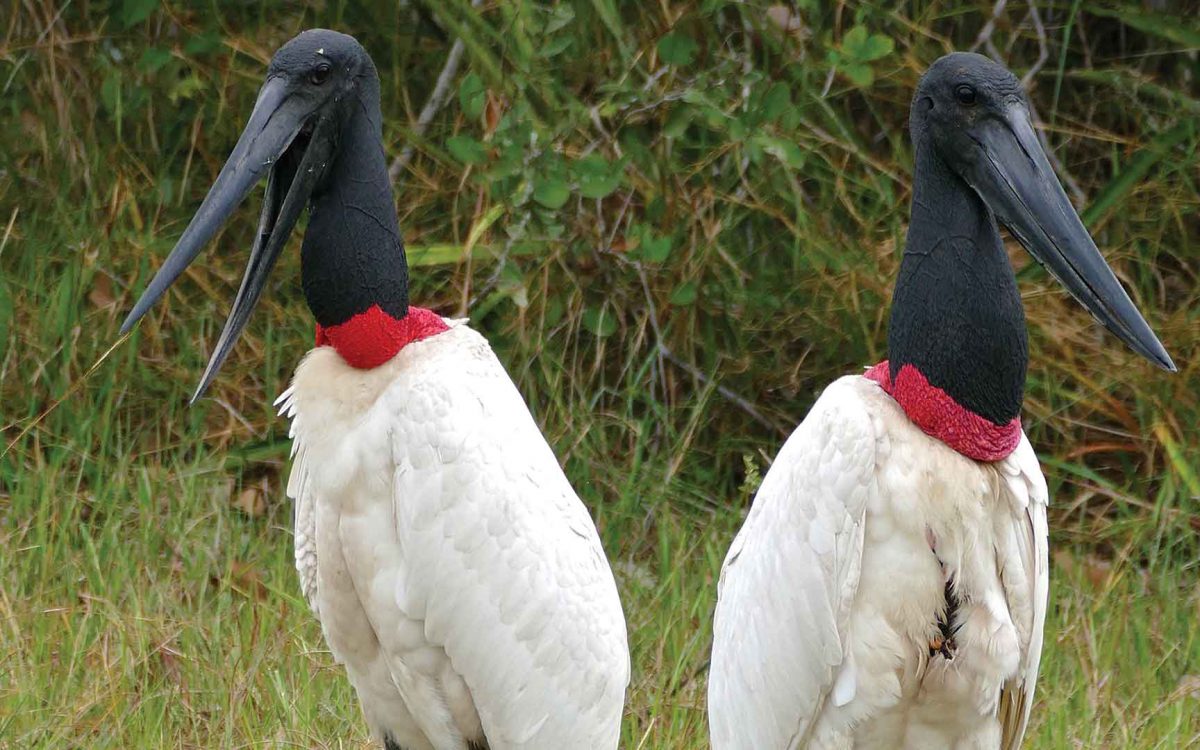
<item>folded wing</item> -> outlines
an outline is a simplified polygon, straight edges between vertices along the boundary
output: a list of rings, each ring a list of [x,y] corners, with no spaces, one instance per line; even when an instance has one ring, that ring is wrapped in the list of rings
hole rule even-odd
[[[406,566],[395,593],[400,609],[413,619],[423,621],[426,640],[441,646],[469,689],[491,748],[616,747],[629,666],[625,624],[614,581],[593,521],[568,482],[517,389],[484,343],[460,368],[442,368],[438,378],[416,379],[411,387],[386,393],[393,432],[393,497],[396,527]]]
[[[870,414],[856,387],[861,378],[843,378],[828,387],[784,446],[761,485],[745,523],[729,551],[722,570],[714,627],[714,642],[709,683],[709,719],[714,749],[742,748],[764,750],[805,747],[824,707],[830,700],[839,705],[851,700],[855,690],[853,666],[844,659],[846,626],[859,578],[866,504],[874,485],[876,442]]]

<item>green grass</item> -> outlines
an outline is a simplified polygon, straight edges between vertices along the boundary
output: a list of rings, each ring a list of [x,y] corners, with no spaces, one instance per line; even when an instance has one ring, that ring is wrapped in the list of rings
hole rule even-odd
[[[0,355],[0,747],[365,747],[365,734],[352,693],[300,597],[291,565],[290,507],[283,497],[287,428],[269,409],[313,335],[290,252],[207,400],[185,407],[228,308],[257,216],[250,205],[130,338],[114,347],[121,318],[182,229],[242,127],[271,51],[301,28],[323,24],[355,33],[376,59],[384,84],[387,149],[416,148],[396,198],[413,261],[414,300],[448,314],[468,313],[507,365],[603,533],[630,623],[634,670],[623,747],[705,748],[704,689],[716,573],[760,475],[825,383],[885,355],[887,305],[904,231],[911,161],[903,122],[919,72],[942,51],[970,46],[993,4],[916,3],[905,12],[863,1],[820,12],[801,2],[802,31],[784,31],[763,8],[729,2],[494,4],[475,14],[465,0],[399,9],[391,3],[216,3],[202,14],[181,3],[72,3],[8,0],[0,18]],[[1156,17],[1134,1],[1119,7],[1083,2],[1042,9],[1050,62],[1032,79],[1032,93],[1058,157],[1089,199],[1088,226],[1181,367],[1177,376],[1161,375],[1100,331],[1019,249],[1013,252],[1032,333],[1025,423],[1051,483],[1055,563],[1042,678],[1028,747],[1177,748],[1200,742],[1200,588],[1200,254],[1200,174],[1195,13]],[[467,41],[451,101],[422,136],[411,130],[451,44],[440,28]],[[1039,50],[1024,5],[1012,4],[992,39],[1023,75]],[[863,44],[846,44],[855,23],[869,31]]]

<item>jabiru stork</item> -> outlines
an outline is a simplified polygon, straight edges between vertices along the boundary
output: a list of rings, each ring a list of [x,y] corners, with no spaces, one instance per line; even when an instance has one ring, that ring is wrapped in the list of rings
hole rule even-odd
[[[1106,264],[1057,181],[1036,136],[1021,85],[1008,70],[979,55],[958,53],[939,58],[922,77],[912,101],[909,126],[916,153],[911,218],[890,314],[887,359],[862,374],[844,376],[825,389],[773,462],[725,559],[719,582],[708,693],[711,738],[715,750],[832,748],[987,749],[1019,747],[1030,715],[1038,673],[1048,595],[1047,485],[1020,422],[1027,358],[1026,326],[1016,281],[997,227],[1001,223],[1108,329],[1151,362],[1171,372],[1175,365]]]
[[[302,291],[316,322],[317,347],[305,356],[278,404],[291,423],[293,465],[286,492],[295,504],[295,560],[303,593],[320,622],[329,648],[353,682],[372,736],[391,750],[616,748],[629,670],[626,629],[618,593],[594,523],[572,488],[514,384],[483,337],[461,322],[409,304],[407,267],[382,142],[379,75],[368,53],[350,35],[311,29],[290,40],[275,54],[244,131],[199,209],[123,325],[127,332],[198,254],[260,178],[267,177],[266,197],[248,265],[226,324],[192,400],[203,395],[244,326],[304,206],[310,217],[301,250]]]

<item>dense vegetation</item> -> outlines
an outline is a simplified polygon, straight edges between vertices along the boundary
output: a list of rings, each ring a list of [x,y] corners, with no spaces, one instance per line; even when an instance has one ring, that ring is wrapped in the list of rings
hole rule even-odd
[[[397,160],[397,202],[413,268],[413,299],[446,314],[469,315],[506,363],[603,532],[630,620],[634,667],[625,738],[626,748],[705,748],[703,690],[716,571],[761,473],[826,382],[884,357],[888,302],[905,228],[912,162],[905,126],[908,100],[921,71],[942,52],[979,46],[1024,75],[1047,139],[1097,241],[1181,367],[1174,377],[1154,370],[1100,329],[1017,245],[1011,251],[1028,312],[1032,351],[1024,420],[1052,486],[1053,597],[1032,747],[1174,748],[1200,742],[1200,588],[1200,248],[1199,27],[1195,3],[1013,2],[972,2],[743,4],[726,0],[683,2],[236,2],[3,0],[0,4],[0,567],[0,747],[364,747],[365,733],[352,697],[300,598],[291,567],[290,508],[283,496],[287,429],[269,406],[312,339],[294,252],[285,256],[258,311],[207,400],[185,408],[240,277],[257,213],[250,205],[127,341],[116,336],[121,318],[175,240],[237,138],[273,50],[304,27],[327,26],[354,34],[372,54],[383,77],[387,148]],[[462,58],[427,128],[416,124],[457,39]]]

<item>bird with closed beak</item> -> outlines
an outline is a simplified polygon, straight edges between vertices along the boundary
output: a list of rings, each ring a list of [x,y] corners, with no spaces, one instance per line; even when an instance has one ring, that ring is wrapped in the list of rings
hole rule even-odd
[[[1175,370],[1171,359],[1110,270],[1061,188],[1035,133],[1021,83],[1007,69],[979,55],[956,53],[937,60],[919,82],[909,113],[915,165],[909,229],[891,307],[887,360],[830,384],[779,452],[726,556],[720,577],[708,691],[711,739],[715,750],[833,749],[1014,750],[1020,746],[1034,701],[1048,597],[1047,485],[1020,420],[1028,356],[1025,313],[998,227],[1003,225],[1111,332],[1159,368]]]

